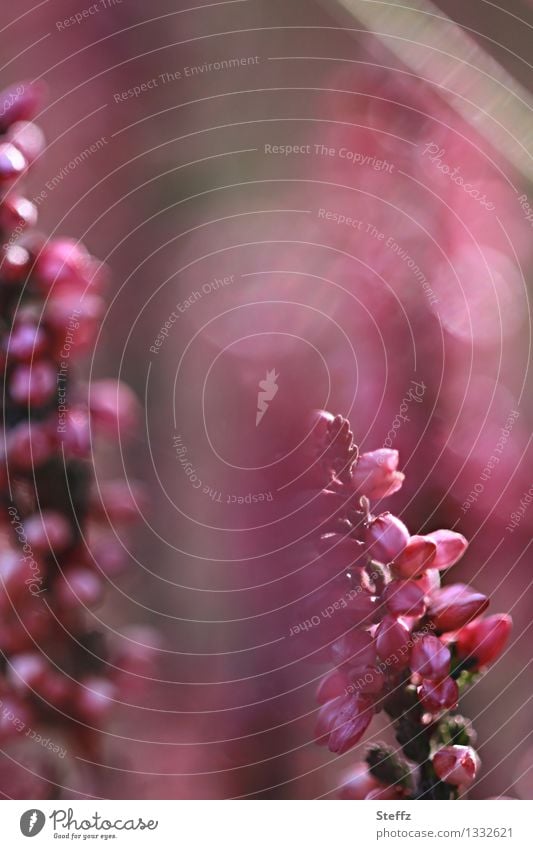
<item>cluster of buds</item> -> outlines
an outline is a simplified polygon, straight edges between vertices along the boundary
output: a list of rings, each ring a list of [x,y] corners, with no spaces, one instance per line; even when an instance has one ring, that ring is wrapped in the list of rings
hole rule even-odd
[[[371,501],[378,502],[397,491],[403,483],[396,451],[383,449],[358,456],[347,420],[322,412],[316,414],[309,443],[307,480],[323,486],[319,499],[333,507],[313,544],[318,555],[310,567],[319,573],[320,586],[306,601],[308,611],[320,601],[329,600],[327,630],[317,624],[325,618],[316,615],[315,650],[334,667],[320,682],[317,697],[320,704],[316,733],[317,742],[340,756],[360,741],[378,711],[386,711],[395,730],[399,752],[373,745],[364,764],[357,763],[342,787],[342,798],[456,798],[474,781],[480,762],[473,748],[474,733],[469,722],[455,713],[461,690],[504,652],[512,626],[509,615],[483,617],[490,600],[482,593],[462,583],[441,586],[441,574],[458,562],[468,546],[462,534],[447,530],[411,535],[404,522],[389,512],[371,513]]]
[[[137,399],[125,385],[106,380],[84,384],[77,373],[79,360],[92,346],[104,311],[105,268],[74,239],[47,239],[36,231],[37,207],[20,192],[20,179],[45,149],[41,130],[31,121],[41,105],[41,86],[25,83],[0,95],[0,355],[4,374],[2,462],[0,476],[0,746],[19,745],[26,738],[31,766],[25,773],[32,786],[4,787],[0,770],[0,791],[6,794],[50,795],[62,780],[59,760],[40,767],[44,738],[50,751],[62,739],[62,751],[95,754],[102,727],[128,680],[146,671],[148,634],[136,631],[108,641],[95,627],[91,610],[101,602],[106,581],[124,567],[123,550],[114,528],[134,520],[138,508],[136,487],[122,480],[102,482],[96,488],[92,468],[92,437],[116,440],[135,430],[139,415]],[[38,774],[44,781],[34,787]]]

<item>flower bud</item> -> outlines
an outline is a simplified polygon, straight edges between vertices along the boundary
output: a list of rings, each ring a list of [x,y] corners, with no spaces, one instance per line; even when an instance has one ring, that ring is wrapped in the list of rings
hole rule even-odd
[[[140,418],[140,409],[138,399],[132,390],[122,382],[108,379],[93,382],[90,387],[89,404],[91,423],[96,432],[110,438],[122,438],[135,434]]]
[[[386,615],[379,624],[376,631],[376,643],[378,654],[382,661],[389,662],[393,665],[400,667],[406,666],[409,661],[409,652],[410,632],[406,626],[399,620],[390,615]]]
[[[103,593],[103,586],[100,577],[89,569],[80,567],[70,568],[58,580],[54,589],[56,595],[61,605],[68,610],[75,608],[96,606],[101,600]]]
[[[396,560],[409,542],[409,533],[406,527],[400,519],[389,512],[385,512],[372,520],[366,531],[365,540],[369,548],[368,553],[371,558],[384,563],[388,563]]]
[[[354,628],[334,642],[331,648],[332,658],[336,666],[342,666],[351,669],[362,669],[375,663],[377,655],[376,645],[374,640],[367,631],[359,630]]]
[[[405,475],[397,470],[398,462],[398,451],[389,449],[378,449],[380,450],[365,453],[360,456],[352,472],[352,485],[357,491],[371,500],[375,500],[390,496],[400,489],[404,480]]]
[[[433,542],[436,546],[436,554],[431,566],[440,570],[446,569],[454,565],[462,556],[468,546],[468,542],[463,535],[449,530],[438,530],[425,536],[425,539]]]
[[[37,552],[47,554],[52,550],[56,553],[65,549],[72,541],[72,533],[69,523],[62,514],[54,511],[43,511],[39,514],[34,514],[27,519],[24,524],[24,529],[28,544]]]
[[[418,696],[425,710],[432,714],[437,714],[445,710],[449,710],[453,709],[457,706],[459,694],[458,686],[455,680],[450,677],[448,677],[439,682],[426,679],[425,678],[418,690]]]
[[[322,678],[317,689],[316,696],[317,702],[322,705],[338,697],[346,694],[346,690],[349,684],[349,680],[347,675],[344,671],[335,669],[327,675]]]
[[[11,126],[6,135],[6,139],[19,149],[25,158],[30,166],[46,148],[44,135],[40,128],[35,123],[28,121],[18,121]]]
[[[512,627],[512,620],[510,616],[503,614],[497,614],[483,619],[478,619],[464,626],[455,636],[455,641],[458,654],[461,658],[468,658],[476,661],[476,667],[482,667],[494,661],[502,654],[506,647],[509,639]]]
[[[487,608],[489,601],[485,595],[464,584],[457,583],[440,588],[431,594],[428,609],[428,614],[435,625],[441,632],[452,631],[460,628],[472,619],[478,616]]]
[[[15,180],[24,173],[27,168],[28,164],[25,158],[19,149],[10,143],[0,143],[0,185],[4,185]]]
[[[402,580],[395,580],[388,584],[383,594],[383,598],[387,608],[393,616],[406,616],[418,618],[424,615],[425,611],[425,603],[424,592],[414,581]]]
[[[467,787],[472,784],[479,769],[480,764],[480,760],[476,752],[472,747],[468,746],[453,745],[444,747],[438,750],[433,757],[432,763],[436,774],[439,779],[455,786],[462,787]]]
[[[423,679],[437,680],[441,680],[449,674],[450,668],[451,654],[448,648],[436,637],[432,635],[425,635],[416,641],[411,652],[410,667],[413,673],[420,675]]]
[[[373,703],[368,697],[357,695],[350,695],[336,698],[322,706],[319,712],[316,730],[316,740],[319,745],[328,745],[329,750],[338,754],[343,754],[355,745],[361,738],[371,722],[373,715]]]
[[[394,564],[395,572],[401,577],[409,579],[415,578],[424,572],[428,568],[433,566],[436,552],[436,545],[422,536],[418,535],[413,535],[409,540],[406,546],[396,559]]]

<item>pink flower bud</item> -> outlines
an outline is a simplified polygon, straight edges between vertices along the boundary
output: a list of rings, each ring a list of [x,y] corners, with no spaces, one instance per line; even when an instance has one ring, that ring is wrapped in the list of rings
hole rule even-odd
[[[365,696],[351,695],[339,697],[323,705],[319,712],[316,730],[316,740],[321,745],[328,745],[329,750],[338,754],[343,754],[355,745],[361,738],[371,722],[373,715],[373,701]]]
[[[0,275],[4,284],[15,285],[19,285],[24,284],[30,270],[32,262],[32,258],[28,250],[20,245],[15,244],[8,246],[2,258],[0,266]]]
[[[411,670],[423,678],[433,680],[440,680],[444,678],[449,674],[450,668],[451,654],[448,648],[436,637],[432,635],[425,635],[416,641],[412,649],[410,663]]]
[[[332,658],[336,666],[342,666],[351,669],[360,669],[370,666],[376,662],[377,653],[375,641],[367,631],[359,630],[354,628],[334,642],[331,648]]]
[[[439,779],[455,786],[468,787],[474,781],[480,765],[480,760],[475,750],[471,746],[454,745],[444,747],[438,750],[433,757],[432,763],[436,774]]]
[[[46,335],[41,327],[35,324],[27,322],[21,322],[14,327],[10,337],[6,342],[6,348],[9,356],[21,362],[28,362],[41,356],[45,352],[47,342]]]
[[[423,572],[420,577],[416,578],[416,585],[427,595],[440,588],[441,584],[441,578],[439,570],[431,568]]]
[[[61,421],[61,429],[58,434],[59,439],[67,456],[71,457],[86,458],[90,455],[91,446],[89,418],[85,410],[77,409],[69,410]]]
[[[114,685],[106,679],[94,676],[86,679],[80,683],[76,700],[78,712],[84,720],[91,724],[93,723],[98,724],[107,717],[113,707],[116,691]]]
[[[100,483],[97,491],[92,494],[91,506],[96,518],[106,518],[112,523],[130,524],[138,521],[140,512],[146,507],[145,488],[138,482],[118,479]]]
[[[436,553],[436,545],[422,536],[418,535],[413,535],[409,540],[406,546],[396,559],[394,565],[396,574],[404,578],[415,578],[420,575],[427,569],[433,566]]]
[[[388,563],[397,559],[409,542],[409,533],[406,527],[400,519],[389,512],[385,512],[372,520],[366,531],[365,539],[368,547],[368,553],[371,558],[384,563]]]
[[[418,618],[424,615],[426,607],[425,604],[424,592],[415,581],[401,581],[395,580],[388,584],[383,594],[383,599],[389,612],[394,616],[406,616]]]
[[[438,682],[425,679],[422,683],[418,690],[418,696],[425,710],[432,714],[437,714],[445,710],[449,710],[453,709],[457,706],[459,694],[458,686],[455,680],[450,677],[448,677]]]
[[[52,363],[42,361],[31,364],[17,366],[12,373],[9,385],[10,395],[14,402],[21,405],[42,406],[51,399],[56,391],[57,373]]]
[[[16,230],[21,232],[27,228],[33,227],[37,224],[38,216],[37,207],[29,200],[13,192],[3,199],[0,205],[0,228],[6,232],[11,232]]]
[[[11,182],[24,173],[27,168],[28,163],[23,155],[17,147],[10,143],[0,143],[0,186]]]
[[[398,451],[388,449],[378,449],[380,450],[365,453],[360,456],[352,472],[352,486],[362,495],[366,495],[368,499],[375,500],[390,496],[401,488],[405,475],[397,470],[398,462]]]
[[[111,380],[101,380],[92,382],[90,389],[89,406],[91,423],[97,432],[111,438],[130,436],[136,432],[140,418],[140,409],[138,399],[132,390],[122,382]]]
[[[40,128],[35,123],[28,121],[18,121],[11,126],[6,135],[6,139],[19,149],[25,158],[28,164],[32,164],[37,157],[44,151],[46,145],[44,135]]]
[[[425,539],[435,543],[437,549],[435,557],[431,565],[439,570],[446,569],[454,565],[462,556],[468,546],[468,542],[463,535],[449,530],[438,530],[426,535]]]
[[[58,580],[54,588],[55,593],[61,605],[68,610],[83,607],[93,607],[100,602],[103,594],[102,582],[98,575],[86,568],[76,567],[68,569]]]
[[[350,770],[342,778],[343,783],[337,794],[337,798],[345,800],[364,800],[370,792],[376,790],[381,789],[381,785],[371,773],[366,762],[358,762],[352,766]]]
[[[498,614],[482,619],[478,619],[464,626],[455,636],[457,651],[461,658],[469,658],[476,661],[476,667],[485,666],[498,658],[506,648],[512,628],[512,620],[510,616],[503,614]]]
[[[376,642],[378,654],[382,661],[391,663],[393,666],[403,667],[407,665],[409,661],[409,645],[411,636],[408,628],[399,620],[390,615],[386,615],[379,624],[376,631]]]
[[[69,523],[62,514],[52,511],[44,511],[41,513],[30,516],[24,523],[24,529],[28,544],[37,552],[47,554],[52,550],[56,553],[65,549],[72,541],[72,533]]]
[[[53,451],[54,443],[46,425],[40,422],[33,422],[22,421],[8,434],[7,443],[7,456],[9,466],[16,470],[31,471],[49,459]]]
[[[453,631],[460,628],[472,619],[478,616],[487,608],[489,601],[485,595],[464,584],[458,583],[443,587],[433,592],[430,597],[428,613],[435,626],[442,632]]]
[[[322,705],[338,697],[346,694],[346,690],[349,684],[349,680],[347,674],[341,670],[334,670],[322,678],[316,692],[316,699],[318,703]]]
[[[32,690],[38,690],[42,682],[50,672],[50,667],[43,656],[35,652],[29,652],[21,654],[15,655],[10,661],[8,673],[8,677],[15,690],[19,691],[23,691],[28,688]]]
[[[89,275],[91,259],[84,246],[74,240],[62,238],[53,240],[44,245],[35,261],[34,276],[36,284],[40,292],[47,295],[51,290],[55,293],[56,288],[65,289],[82,286],[85,288]]]

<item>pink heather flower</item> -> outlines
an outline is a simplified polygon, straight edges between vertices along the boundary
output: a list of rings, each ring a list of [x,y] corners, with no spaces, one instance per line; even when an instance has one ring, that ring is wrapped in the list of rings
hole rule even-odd
[[[455,564],[462,556],[468,546],[468,542],[461,534],[447,530],[438,530],[425,536],[426,539],[436,544],[437,549],[435,557],[432,563],[432,567],[440,570],[449,568]]]
[[[399,459],[398,451],[389,449],[381,449],[361,454],[352,471],[352,485],[357,491],[371,500],[375,500],[390,496],[399,490],[403,483],[405,475],[397,470]]]
[[[369,698],[360,694],[342,696],[328,702],[320,708],[316,729],[316,740],[321,745],[327,745],[331,752],[338,754],[343,754],[355,745],[361,738],[371,722],[374,712],[373,701]]]
[[[441,680],[449,674],[450,668],[451,654],[448,648],[436,637],[432,635],[425,635],[417,640],[412,648],[410,664],[411,671],[423,678],[431,680]]]
[[[430,597],[428,609],[428,614],[436,627],[443,632],[456,630],[481,614],[487,608],[489,601],[485,595],[464,584],[458,583],[443,587],[433,592]]]
[[[32,548],[39,553],[48,554],[51,550],[57,553],[68,547],[72,540],[72,532],[68,521],[61,513],[54,511],[43,511],[29,517],[24,524],[24,529],[27,541]]]
[[[398,619],[390,615],[385,615],[379,624],[376,631],[376,642],[378,654],[382,661],[390,663],[398,667],[403,667],[409,664],[410,630]]]
[[[436,554],[436,544],[432,541],[422,536],[416,535],[410,537],[407,544],[394,560],[394,570],[397,575],[404,578],[416,578],[429,568],[434,566],[434,562]]]
[[[365,540],[368,546],[368,554],[373,559],[385,563],[389,563],[397,559],[409,542],[409,533],[406,527],[400,519],[389,512],[386,512],[372,519],[366,531]]]
[[[68,740],[68,750],[97,757],[98,737],[92,726],[101,724],[112,707],[118,683],[125,688],[125,678],[135,677],[134,664],[144,670],[145,649],[120,654],[114,650],[114,639],[93,632],[95,622],[85,617],[83,609],[100,603],[104,588],[94,551],[103,544],[102,524],[106,509],[112,520],[130,521],[137,508],[123,484],[102,484],[104,516],[90,503],[92,478],[89,410],[83,398],[84,387],[77,372],[78,357],[93,344],[106,305],[101,296],[106,272],[84,247],[71,239],[46,240],[32,231],[37,222],[37,207],[11,186],[42,153],[45,139],[32,119],[42,100],[42,85],[25,83],[0,94],[0,187],[0,276],[4,295],[1,308],[0,361],[4,370],[4,439],[1,443],[0,490],[8,513],[3,522],[0,558],[0,646],[5,668],[0,673],[0,743],[19,737],[18,744],[31,747],[9,758],[48,774],[35,755],[35,744],[25,739],[8,716],[15,716],[22,727],[53,731]],[[97,432],[130,432],[139,417],[132,393],[113,381],[112,391],[96,382],[94,424]],[[50,782],[22,783],[35,798],[57,795],[71,766],[64,775],[50,775]],[[0,766],[0,795],[16,795],[11,774]],[[68,410],[62,409],[57,387],[67,385]],[[68,376],[59,375],[68,337]]]
[[[480,766],[480,759],[472,746],[454,745],[444,747],[438,750],[433,757],[432,764],[438,778],[452,785],[460,787],[468,787],[474,781]]]
[[[101,380],[92,382],[90,389],[89,402],[89,408],[91,423],[96,432],[111,438],[130,436],[137,431],[140,421],[140,406],[136,396],[128,386],[115,380]]]
[[[322,705],[333,700],[338,697],[346,694],[347,689],[349,685],[349,678],[345,671],[336,669],[332,671],[321,680],[316,691],[316,699],[318,704]]]
[[[375,641],[367,631],[352,629],[349,633],[345,634],[336,641],[331,648],[331,656],[336,666],[352,670],[363,669],[368,666],[375,664],[377,657],[377,650]]]
[[[388,610],[395,617],[404,616],[419,618],[424,615],[426,608],[424,591],[415,581],[401,580],[394,580],[386,586],[383,595],[383,599]]]
[[[450,677],[446,677],[442,681],[424,680],[418,690],[418,696],[425,710],[432,714],[438,714],[445,710],[449,710],[453,709],[457,706],[459,694],[458,686],[455,680]]]
[[[508,643],[512,627],[512,620],[510,616],[505,614],[496,614],[482,619],[477,619],[460,629],[456,634],[454,640],[459,657],[475,660],[477,668],[488,665],[502,655]]]

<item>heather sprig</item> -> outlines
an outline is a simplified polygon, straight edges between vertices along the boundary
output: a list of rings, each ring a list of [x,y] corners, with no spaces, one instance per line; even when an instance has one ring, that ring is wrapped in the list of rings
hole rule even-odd
[[[48,239],[36,231],[37,207],[20,192],[20,179],[44,150],[44,138],[32,119],[41,106],[42,86],[26,82],[0,95],[3,106],[0,122],[0,353],[3,369],[3,457],[0,472],[0,743],[3,750],[15,747],[14,761],[26,764],[14,782],[6,770],[0,770],[0,793],[13,798],[53,796],[67,780],[64,756],[49,758],[48,749],[94,757],[99,751],[100,738],[115,702],[122,697],[137,674],[147,673],[146,658],[153,635],[136,631],[110,641],[96,629],[90,611],[102,602],[107,576],[114,576],[122,565],[111,529],[131,521],[137,512],[129,488],[123,480],[94,484],[92,440],[102,438],[115,441],[136,429],[139,402],[125,385],[107,380],[84,384],[78,370],[80,361],[93,343],[103,314],[107,271],[76,239]],[[35,739],[52,741],[45,747],[35,744]]]
[[[321,411],[315,415],[313,429],[316,458],[310,469],[309,479],[322,475],[323,494],[335,492],[338,502],[325,530],[321,525],[315,545],[330,572],[330,581],[343,604],[336,604],[337,630],[321,633],[332,670],[323,677],[317,692],[320,707],[316,729],[316,741],[340,756],[361,740],[377,712],[385,711],[394,729],[400,752],[380,745],[371,747],[365,763],[357,763],[347,776],[339,795],[343,798],[386,798],[453,799],[461,795],[476,778],[480,765],[471,724],[456,713],[461,692],[505,650],[512,624],[509,615],[483,616],[490,600],[482,593],[463,583],[441,585],[441,575],[459,560],[468,546],[462,534],[447,530],[412,535],[401,519],[389,512],[372,512],[372,504],[396,492],[402,484],[397,452],[385,448],[358,456],[347,420]]]

